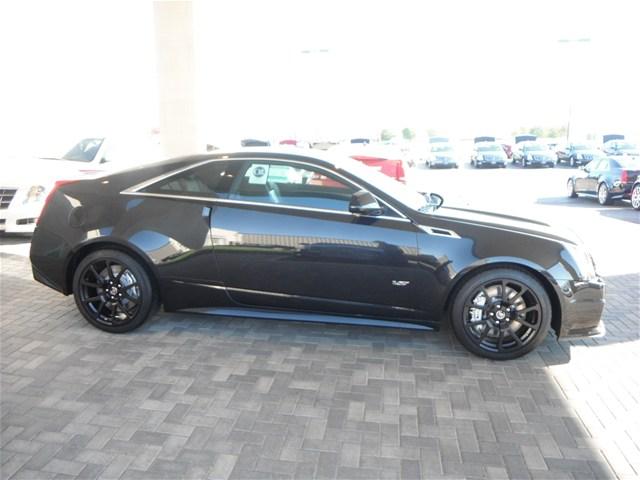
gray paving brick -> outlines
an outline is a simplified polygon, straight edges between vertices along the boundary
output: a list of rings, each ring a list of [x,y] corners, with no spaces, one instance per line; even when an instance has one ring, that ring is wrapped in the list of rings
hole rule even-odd
[[[632,478],[640,473],[639,436],[633,427],[638,409],[640,379],[632,372],[616,376],[617,365],[638,363],[640,308],[630,313],[615,303],[635,301],[624,288],[639,278],[626,276],[609,278],[605,316],[610,332],[603,340],[577,343],[571,349],[548,338],[534,353],[513,362],[489,362],[465,353],[447,330],[435,335],[357,327],[207,318],[180,313],[160,314],[132,335],[110,336],[87,325],[75,310],[72,298],[62,297],[33,282],[25,259],[0,254],[2,279],[11,276],[10,286],[0,292],[4,312],[1,327],[2,418],[0,422],[3,478],[195,478],[569,478]]]

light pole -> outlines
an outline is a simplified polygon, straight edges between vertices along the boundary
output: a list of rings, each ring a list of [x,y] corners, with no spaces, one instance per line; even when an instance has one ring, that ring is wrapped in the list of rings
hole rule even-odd
[[[573,90],[570,90],[569,80],[566,80],[567,84],[566,89],[569,100],[568,111],[568,116],[566,132],[566,139],[567,143],[569,142],[571,125],[573,105]],[[567,45],[572,44],[587,44],[591,42],[591,38],[585,37],[575,38],[570,39],[568,38],[558,39],[558,43]],[[576,66],[574,62],[572,62],[572,67]],[[575,68],[571,68],[571,72],[573,72]],[[567,76],[567,78],[572,78],[571,76]]]

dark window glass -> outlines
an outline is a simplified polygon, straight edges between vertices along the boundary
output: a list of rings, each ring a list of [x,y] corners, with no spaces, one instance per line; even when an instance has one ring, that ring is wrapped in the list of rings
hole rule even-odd
[[[251,161],[246,163],[238,183],[231,194],[230,199],[285,205],[343,211],[347,213],[350,200],[356,189],[351,185],[323,170],[281,162],[257,161]]]
[[[226,198],[242,162],[214,161],[177,174],[151,185],[143,190],[144,192],[155,193],[210,197],[217,198]]]

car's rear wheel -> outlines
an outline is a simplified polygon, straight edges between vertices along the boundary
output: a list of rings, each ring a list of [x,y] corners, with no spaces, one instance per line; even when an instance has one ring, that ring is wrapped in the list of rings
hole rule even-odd
[[[577,198],[577,194],[575,188],[575,182],[572,178],[567,181],[567,194],[569,198]]]
[[[138,328],[157,308],[158,301],[149,275],[140,263],[130,256],[117,250],[101,250],[91,253],[81,260],[74,273],[73,284],[74,297],[78,308],[87,321],[96,327],[112,333],[124,333]]]
[[[610,205],[612,202],[609,190],[607,184],[603,181],[598,187],[598,200],[601,205]]]
[[[536,348],[545,338],[551,322],[551,304],[547,293],[539,281],[524,271],[508,268],[500,268],[482,272],[465,282],[457,292],[451,310],[451,320],[453,329],[460,342],[470,351],[482,357],[498,360],[506,360],[520,357]]]
[[[637,210],[640,210],[640,184],[636,184],[633,188],[632,190],[631,197],[631,203],[633,208]]]

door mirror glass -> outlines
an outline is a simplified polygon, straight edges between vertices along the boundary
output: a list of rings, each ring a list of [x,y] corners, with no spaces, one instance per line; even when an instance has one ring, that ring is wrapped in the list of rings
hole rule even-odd
[[[444,198],[438,194],[434,193],[430,193],[429,195],[429,199],[432,204],[433,205],[434,205],[436,209],[440,207],[443,203],[444,202]]]
[[[383,214],[383,209],[375,197],[369,192],[365,190],[359,190],[352,195],[349,205],[349,212],[356,214],[377,216]]]

